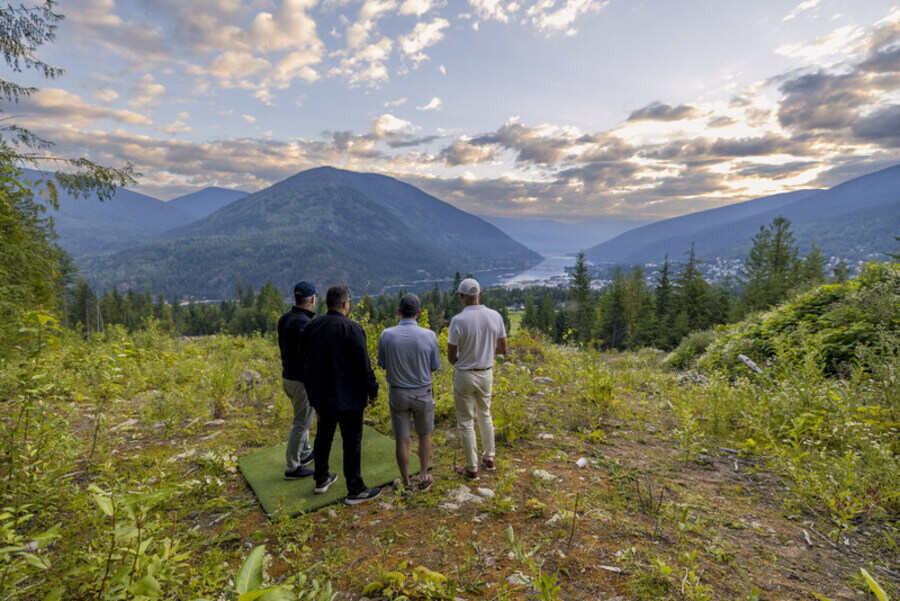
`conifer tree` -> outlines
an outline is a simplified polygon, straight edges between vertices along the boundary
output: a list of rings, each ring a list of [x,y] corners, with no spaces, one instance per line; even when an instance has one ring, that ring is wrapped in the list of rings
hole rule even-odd
[[[819,246],[813,241],[810,250],[804,258],[801,265],[801,279],[804,284],[809,285],[817,285],[823,283],[826,279],[825,259]]]
[[[532,330],[537,328],[537,317],[532,295],[529,294],[526,296],[524,313],[522,321],[522,327],[526,329]]]
[[[545,333],[552,337],[555,323],[555,319],[553,303],[553,299],[549,293],[545,293],[538,311],[538,328]]]
[[[593,335],[594,313],[591,290],[591,278],[585,262],[584,253],[579,252],[573,274],[571,292],[571,296],[575,306],[574,328],[576,339],[583,343],[590,341]]]

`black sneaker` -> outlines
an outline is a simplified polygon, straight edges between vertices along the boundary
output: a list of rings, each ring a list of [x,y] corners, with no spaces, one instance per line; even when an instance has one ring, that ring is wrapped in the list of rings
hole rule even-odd
[[[294,480],[309,477],[314,475],[315,471],[309,468],[301,466],[291,471],[286,471],[284,474],[284,480]]]
[[[302,456],[301,455],[300,464],[302,467],[314,461],[314,455],[312,450]]]
[[[377,487],[375,488],[368,488],[358,493],[348,495],[343,502],[348,505],[353,505],[362,503],[378,497],[381,492],[381,488]]]
[[[317,482],[313,493],[320,494],[325,493],[332,484],[336,481],[338,477],[336,473],[329,473],[326,478],[323,482]]]

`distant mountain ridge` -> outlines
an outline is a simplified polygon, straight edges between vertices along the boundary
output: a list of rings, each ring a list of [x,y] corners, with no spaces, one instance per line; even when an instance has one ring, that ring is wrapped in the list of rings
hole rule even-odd
[[[572,255],[601,241],[609,239],[626,231],[646,224],[648,222],[616,218],[582,218],[573,222],[551,219],[504,217],[496,217],[484,216],[483,219],[495,225],[515,240],[545,256],[557,256]]]
[[[455,271],[472,272],[495,269],[520,270],[539,262],[540,256],[483,220],[458,209],[414,187],[387,176],[322,167],[303,172],[233,202],[199,220],[161,234],[152,241],[119,252],[87,258],[81,263],[88,280],[100,287],[148,288],[164,294],[213,298],[232,296],[237,280],[258,286],[270,280],[286,292],[298,278],[309,279],[322,286],[346,282],[361,292],[379,292],[384,285],[451,277]]]
[[[762,225],[766,225],[779,215],[789,219],[801,250],[805,252],[813,242],[820,246],[826,256],[841,256],[861,260],[894,249],[895,243],[892,237],[900,233],[900,165],[845,182],[827,190],[805,190],[776,195],[656,222],[627,232],[615,238],[592,247],[586,253],[587,259],[599,263],[640,264],[650,262],[661,262],[667,252],[672,258],[681,257],[693,242],[699,257],[743,258],[750,247],[752,238]]]
[[[166,203],[190,215],[193,221],[207,216],[229,204],[248,195],[248,192],[211,186],[170,200]]]

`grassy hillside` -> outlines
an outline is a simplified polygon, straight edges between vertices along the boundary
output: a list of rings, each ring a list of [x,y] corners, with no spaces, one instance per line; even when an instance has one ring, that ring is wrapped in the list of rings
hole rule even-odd
[[[510,356],[497,364],[493,410],[499,443],[498,470],[476,484],[491,491],[469,501],[451,467],[460,459],[454,426],[450,368],[437,374],[436,484],[429,492],[406,498],[391,493],[371,505],[327,509],[294,519],[267,521],[234,465],[238,455],[284,441],[290,421],[274,340],[257,337],[170,338],[152,329],[131,335],[115,328],[86,342],[45,322],[18,360],[0,366],[3,431],[0,528],[3,532],[1,597],[25,599],[236,599],[255,571],[237,572],[253,548],[264,544],[269,555],[266,583],[294,587],[293,599],[330,599],[329,586],[343,599],[408,597],[414,599],[531,599],[611,599],[654,600],[713,599],[858,599],[867,586],[861,567],[890,591],[899,568],[897,424],[900,419],[896,352],[883,355],[881,371],[856,370],[846,379],[828,378],[814,361],[789,370],[778,355],[771,369],[776,378],[729,378],[725,372],[692,377],[662,369],[658,352],[607,354],[553,345],[524,333],[513,336]],[[390,432],[385,389],[367,418],[378,430]],[[371,351],[378,333],[367,324]]]

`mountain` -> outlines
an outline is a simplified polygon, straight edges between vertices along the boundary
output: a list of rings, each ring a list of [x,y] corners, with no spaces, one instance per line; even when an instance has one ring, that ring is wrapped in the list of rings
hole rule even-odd
[[[556,256],[574,254],[601,241],[612,238],[628,230],[644,225],[646,221],[604,218],[590,219],[582,219],[576,222],[551,219],[540,219],[497,217],[485,217],[483,219],[495,225],[515,240],[545,256]]]
[[[790,220],[802,253],[814,242],[819,245],[826,256],[843,256],[856,261],[877,257],[897,246],[893,238],[900,230],[900,165],[854,179],[827,190],[806,190],[771,196],[653,223],[630,231],[587,250],[586,257],[593,262],[635,264],[661,261],[666,253],[673,257],[681,257],[693,242],[699,257],[743,258],[750,247],[752,238],[762,225],[768,225],[775,217],[782,216]]]
[[[118,189],[110,200],[101,203],[93,193],[85,197],[68,194],[58,187],[58,200],[59,210],[49,209],[47,214],[53,217],[59,245],[76,258],[89,254],[117,250],[146,240],[169,229],[182,226],[193,220],[187,212],[155,198],[122,188]],[[31,181],[54,178],[52,173],[23,169],[24,178]]]
[[[247,192],[216,187],[207,187],[198,191],[178,197],[169,201],[168,204],[191,216],[192,220],[200,219],[243,197],[247,196]]]
[[[189,225],[168,232],[141,246],[83,260],[81,266],[88,280],[98,287],[145,288],[171,295],[219,298],[232,296],[238,280],[258,287],[270,279],[285,292],[299,279],[310,279],[322,289],[336,283],[349,283],[356,293],[379,292],[385,285],[450,278],[455,271],[476,273],[487,270],[521,270],[538,262],[541,257],[483,220],[464,212],[412,186],[389,177],[323,167],[305,171],[258,192],[250,194]]]

